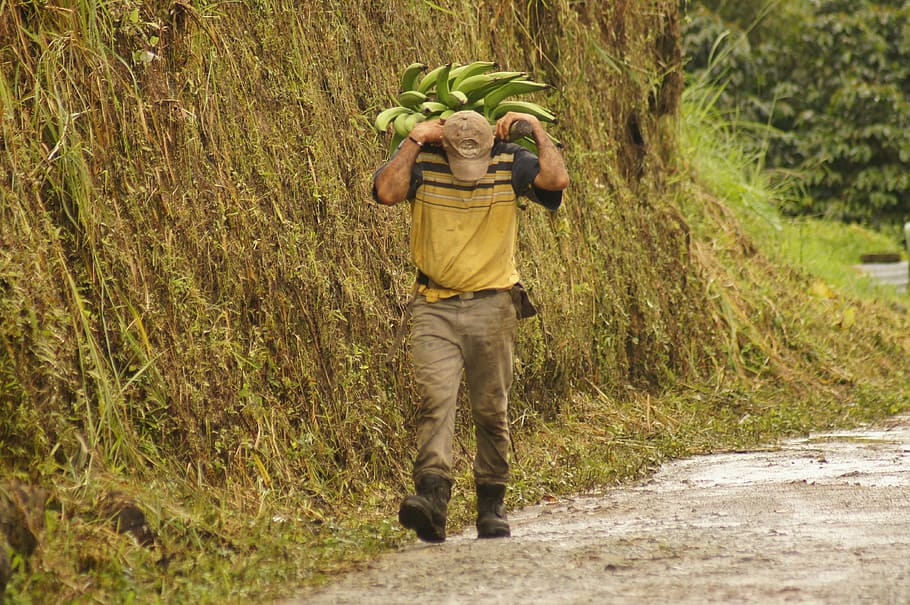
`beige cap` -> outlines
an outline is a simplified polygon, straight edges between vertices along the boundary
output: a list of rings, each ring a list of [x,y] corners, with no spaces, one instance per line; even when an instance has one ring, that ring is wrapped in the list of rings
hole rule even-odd
[[[490,161],[490,154],[494,140],[492,127],[483,115],[473,110],[464,110],[455,113],[446,119],[443,129],[443,145],[446,151],[449,165],[453,174],[458,180],[471,182],[479,180],[486,174]]]

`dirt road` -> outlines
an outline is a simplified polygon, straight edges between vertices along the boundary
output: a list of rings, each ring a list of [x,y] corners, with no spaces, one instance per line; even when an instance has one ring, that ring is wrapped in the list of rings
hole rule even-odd
[[[705,456],[667,464],[648,482],[512,512],[512,539],[477,541],[473,530],[452,537],[443,545],[414,544],[378,560],[366,570],[350,574],[317,591],[309,592],[288,603],[361,605],[403,603],[465,604],[763,604],[849,604],[904,605],[910,603],[910,415],[869,430],[815,435],[765,451]]]

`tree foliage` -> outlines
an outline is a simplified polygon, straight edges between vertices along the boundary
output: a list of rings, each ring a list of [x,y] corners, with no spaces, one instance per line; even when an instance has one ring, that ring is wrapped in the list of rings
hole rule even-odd
[[[768,166],[784,169],[796,169],[802,176],[807,196],[786,206],[793,213],[821,215],[879,225],[900,222],[910,217],[910,100],[910,9],[905,2],[883,1],[808,0],[800,3],[761,2],[738,15],[721,3],[706,3],[689,11],[685,33],[689,74],[720,76],[726,87],[718,102],[727,109],[737,111],[743,120],[771,125],[766,138]]]

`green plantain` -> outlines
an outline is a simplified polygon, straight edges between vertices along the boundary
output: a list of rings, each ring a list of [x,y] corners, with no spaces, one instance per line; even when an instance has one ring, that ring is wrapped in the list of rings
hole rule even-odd
[[[426,115],[435,113],[437,114],[443,112],[449,107],[440,102],[431,100],[424,102],[417,108],[421,111]]]
[[[548,84],[526,80],[519,80],[509,82],[487,93],[484,97],[484,106],[490,108],[494,108],[507,98],[512,96],[534,92],[550,88]]]
[[[467,101],[466,97],[463,92],[459,95],[453,94],[449,87],[448,76],[453,64],[447,64],[439,74],[436,83],[436,95],[438,100],[452,109],[459,109],[463,107]]]
[[[408,90],[399,94],[398,99],[400,105],[413,109],[418,108],[420,104],[428,100],[429,99],[427,95],[416,90]]]
[[[452,89],[461,89],[461,83],[466,79],[481,74],[485,73],[497,67],[496,62],[486,61],[474,61],[474,62],[455,68],[450,71],[449,77]]]
[[[536,103],[524,101],[504,101],[492,108],[485,108],[486,116],[493,120],[498,119],[509,111],[528,114],[536,117],[541,121],[552,123],[556,123],[557,119],[555,115],[544,107]]]
[[[392,124],[395,133],[401,137],[405,137],[410,133],[410,129],[408,126],[408,122],[415,113],[409,109],[408,112],[399,114],[394,120]]]
[[[439,75],[446,66],[447,65],[441,65],[432,69],[425,74],[420,79],[417,85],[417,90],[427,95],[436,86],[437,80]]]
[[[401,114],[409,112],[409,108],[401,106],[393,106],[381,111],[377,116],[374,122],[374,126],[378,132],[386,132],[394,120]]]
[[[414,62],[407,66],[400,76],[399,92],[411,91],[416,89],[418,76],[419,77],[429,66],[420,62]]]
[[[467,94],[469,102],[473,103],[509,83],[527,77],[523,72],[499,72],[507,75],[484,74],[480,77],[488,78],[485,83],[479,83],[475,80],[469,81],[466,79],[462,84],[462,90]],[[470,87],[470,90],[465,89]]]

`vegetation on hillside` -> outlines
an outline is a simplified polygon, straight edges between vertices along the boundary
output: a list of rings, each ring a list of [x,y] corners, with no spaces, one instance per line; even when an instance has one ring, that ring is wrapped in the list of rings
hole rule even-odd
[[[764,186],[751,162],[705,165],[704,157],[734,159],[728,148],[710,156],[710,119],[700,123],[701,144],[679,118],[683,82],[679,8],[671,0],[600,3],[511,0],[392,2],[258,0],[244,4],[182,0],[0,2],[0,421],[0,514],[8,503],[35,541],[7,535],[12,571],[6,593],[11,602],[78,601],[238,602],[275,596],[407,539],[393,521],[398,498],[409,486],[413,394],[405,352],[387,354],[415,274],[406,254],[407,211],[370,204],[371,173],[387,155],[388,141],[371,127],[377,112],[395,99],[398,74],[406,64],[490,59],[555,86],[539,100],[557,112],[573,185],[557,215],[532,208],[523,215],[520,265],[543,313],[522,324],[512,409],[516,460],[511,506],[639,476],[667,457],[748,444],[816,426],[856,423],[906,408],[906,310],[850,297],[765,253],[740,226],[737,208],[757,208]],[[454,527],[470,518],[470,462],[463,453],[451,513]],[[464,420],[456,438],[470,452],[472,435]],[[741,184],[724,190],[711,175]]]
[[[707,0],[691,4],[685,26],[689,73],[710,74],[726,84],[717,103],[744,123],[761,124],[761,136],[753,143],[763,151],[768,167],[798,174],[804,192],[783,202],[787,213],[822,216],[889,229],[902,239],[899,227],[910,218],[910,97],[910,8],[903,0],[801,0],[797,2],[757,0],[741,3]]]

